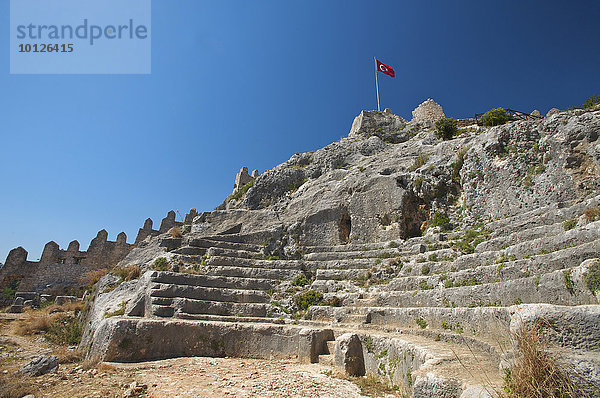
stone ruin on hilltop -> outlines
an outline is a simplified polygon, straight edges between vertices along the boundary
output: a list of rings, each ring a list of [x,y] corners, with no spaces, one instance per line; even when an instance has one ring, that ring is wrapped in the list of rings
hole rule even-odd
[[[355,119],[348,136],[316,151],[295,154],[287,161],[259,175],[243,168],[236,178],[234,192],[215,210],[187,215],[179,236],[145,225],[142,240],[129,247],[118,266],[142,268],[140,278],[125,282],[110,273],[101,279],[90,297],[81,347],[89,358],[110,361],[138,361],[181,356],[230,356],[259,358],[296,357],[300,362],[328,364],[352,376],[373,375],[414,397],[492,397],[501,388],[503,375],[520,357],[514,338],[519,331],[537,325],[582,393],[598,396],[600,385],[600,327],[599,285],[593,275],[600,275],[600,110],[555,111],[541,119],[517,121],[490,128],[476,126],[473,119],[459,120],[459,134],[447,142],[435,136],[432,125],[445,115],[442,108],[430,99],[413,111],[413,120],[407,121],[391,112],[363,111]],[[76,252],[74,246],[55,258]]]

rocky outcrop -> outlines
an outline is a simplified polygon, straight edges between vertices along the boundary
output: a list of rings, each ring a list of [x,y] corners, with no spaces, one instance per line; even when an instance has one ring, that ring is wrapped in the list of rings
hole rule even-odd
[[[59,363],[57,356],[52,355],[50,356],[42,356],[35,358],[20,369],[19,372],[27,376],[34,377],[42,375],[50,372],[54,372],[58,369]]]
[[[147,238],[119,264],[140,266],[145,272],[138,280],[121,283],[109,275],[101,281],[88,317],[82,345],[93,358],[127,361],[189,355],[270,357],[277,355],[336,366],[351,375],[372,374],[416,397],[475,397],[501,387],[500,365],[507,366],[513,358],[507,348],[518,329],[538,319],[547,319],[541,330],[592,397],[599,387],[596,331],[599,289],[593,275],[600,274],[600,111],[562,111],[538,120],[517,121],[491,128],[463,127],[455,138],[446,142],[436,137],[430,124],[444,112],[432,112],[426,121],[420,109],[411,123],[389,112],[364,111],[356,118],[348,136],[314,152],[299,154],[258,176],[238,197],[231,196],[216,210],[191,217],[181,238],[164,234]]]

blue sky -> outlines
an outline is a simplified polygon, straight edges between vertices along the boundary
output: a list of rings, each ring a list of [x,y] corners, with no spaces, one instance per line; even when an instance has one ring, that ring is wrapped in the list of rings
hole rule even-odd
[[[596,1],[325,1],[188,1],[152,0],[152,73],[148,75],[9,75],[9,29],[1,41],[0,106],[2,113],[0,136],[0,263],[12,248],[22,245],[30,252],[29,260],[38,259],[44,244],[52,239],[65,248],[70,241],[78,238],[84,250],[100,228],[106,228],[112,241],[121,230],[126,232],[130,243],[145,219],[151,216],[156,226],[170,209],[209,211],[222,202],[233,187],[235,173],[243,166],[264,171],[288,159],[293,153],[313,150],[347,135],[354,117],[364,109],[376,109],[373,56],[395,68],[396,79],[380,74],[381,105],[408,119],[417,105],[431,96],[443,106],[446,114],[460,119],[501,105],[526,112],[582,104],[592,93],[600,93],[598,26],[600,2]],[[9,4],[6,0],[0,7],[0,24],[9,26]]]

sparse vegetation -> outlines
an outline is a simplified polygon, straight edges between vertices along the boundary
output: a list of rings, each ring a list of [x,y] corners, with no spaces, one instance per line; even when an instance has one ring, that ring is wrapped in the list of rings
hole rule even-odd
[[[460,172],[463,166],[465,157],[467,153],[470,148],[470,146],[465,146],[458,151],[457,155],[457,159],[456,161],[452,163],[452,179],[454,183],[459,184],[460,184]]]
[[[140,278],[141,270],[138,265],[131,265],[123,268],[119,266],[114,268],[111,273],[119,277],[123,281],[129,281]]]
[[[543,339],[541,331],[541,321],[537,321],[532,324],[526,325],[514,335],[518,346],[513,366],[505,372],[503,387],[509,398],[535,397],[546,398],[558,397],[571,398],[587,396],[576,386],[575,382],[557,363],[553,355],[547,351],[547,344]]]
[[[180,238],[182,237],[182,233],[178,226],[174,225],[169,231],[172,238]]]
[[[586,285],[591,292],[594,293],[600,290],[600,260],[598,260],[593,264],[591,265],[584,275]]]
[[[415,320],[417,324],[421,329],[425,329],[427,327],[427,323],[425,319],[421,317]]]
[[[9,281],[3,290],[2,294],[3,298],[8,299],[13,299],[18,288],[20,284],[21,280],[16,278]]]
[[[568,107],[569,110],[578,109],[592,109],[600,105],[600,95],[594,94],[589,97],[586,100],[581,106],[572,106]]]
[[[480,119],[481,123],[485,126],[495,126],[504,124],[508,121],[508,117],[505,109],[500,107],[498,108],[492,109],[482,115]]]
[[[322,299],[322,293],[312,290],[307,291],[299,294],[294,297],[294,302],[301,310],[306,310],[310,307],[319,303]]]
[[[45,335],[46,339],[56,344],[63,345],[77,345],[81,342],[82,332],[82,328],[80,319],[72,314],[61,319],[58,319],[50,324]]]
[[[442,118],[435,123],[436,128],[435,135],[439,138],[444,140],[448,140],[452,139],[454,135],[458,134],[458,121],[453,118]]]
[[[231,200],[238,200],[246,195],[247,191],[254,185],[255,180],[252,180],[241,188],[234,194],[231,196]]]
[[[420,153],[414,161],[413,165],[409,166],[409,171],[414,171],[423,166],[427,161],[429,157],[429,153]]]
[[[570,269],[566,269],[568,270],[563,271],[563,278],[565,287],[570,294],[574,294],[574,284],[572,278],[572,270]]]
[[[313,282],[303,273],[301,273],[296,276],[292,282],[293,287],[294,286],[302,287],[308,285],[309,285]]]
[[[153,263],[153,269],[159,271],[165,271],[169,268],[167,259],[164,257],[158,257]]]
[[[596,207],[589,208],[584,210],[584,217],[585,217],[587,221],[595,221],[600,220],[600,206],[596,206]]]
[[[444,214],[439,212],[435,212],[433,216],[428,222],[428,226],[433,227],[437,227],[439,226],[442,230],[447,231],[452,229],[452,224],[450,223],[450,219]]]
[[[465,254],[474,253],[477,245],[484,241],[488,239],[491,233],[490,231],[484,228],[478,229],[470,229],[466,231],[464,236],[460,240],[456,241],[451,246]]]
[[[105,318],[124,315],[125,311],[126,303],[126,301],[122,301],[118,309],[114,311],[109,312],[105,312],[104,317]]]
[[[577,219],[568,219],[570,220],[565,220],[563,223],[563,227],[565,231],[568,231],[575,228],[577,224]]]
[[[109,273],[109,269],[107,268],[101,268],[101,269],[89,271],[82,274],[80,278],[80,281],[85,282],[89,289],[90,287],[94,285],[104,276]]]
[[[423,265],[421,269],[421,274],[424,275],[429,275],[430,271],[430,267],[426,265]]]

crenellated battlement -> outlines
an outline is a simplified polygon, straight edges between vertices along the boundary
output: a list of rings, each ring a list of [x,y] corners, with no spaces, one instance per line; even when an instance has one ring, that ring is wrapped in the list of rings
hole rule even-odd
[[[81,250],[79,241],[73,240],[66,249],[61,249],[59,245],[53,241],[48,242],[44,247],[39,261],[28,261],[28,252],[21,246],[10,251],[4,264],[0,269],[0,291],[10,284],[20,291],[45,292],[56,293],[85,287],[81,277],[87,272],[102,269],[110,269],[115,266],[134,248],[149,237],[153,237],[167,232],[175,226],[191,225],[193,220],[198,214],[197,210],[192,208],[183,221],[176,221],[176,213],[170,210],[162,220],[158,230],[153,229],[153,222],[151,218],[146,219],[143,225],[139,230],[134,243],[127,243],[127,236],[125,232],[118,233],[115,241],[108,241],[108,232],[104,229],[100,230],[91,241],[87,250]]]

